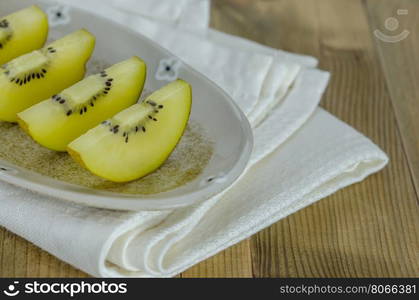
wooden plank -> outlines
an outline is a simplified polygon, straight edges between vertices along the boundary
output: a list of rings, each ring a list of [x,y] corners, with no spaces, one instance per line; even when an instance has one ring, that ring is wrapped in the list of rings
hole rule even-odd
[[[418,93],[419,89],[419,40],[417,32],[418,24],[416,14],[419,9],[419,2],[415,0],[402,0],[398,1],[380,0],[369,0],[364,2],[366,7],[368,19],[371,25],[374,43],[377,49],[389,92],[395,112],[400,132],[414,182],[417,192],[419,189],[419,136],[418,132],[419,124]],[[392,42],[386,37],[379,37],[375,35],[375,30],[379,31],[390,37],[397,37],[398,42]],[[404,31],[410,33],[406,38],[403,34]]]
[[[15,259],[14,255],[15,251],[14,246],[14,241],[16,237],[11,232],[4,230],[3,229],[0,236],[1,242],[1,258],[0,273],[1,277],[5,277],[9,274],[13,274],[8,276],[14,276],[14,266]]]
[[[220,28],[271,46],[295,52],[310,54],[319,57],[322,68],[331,71],[333,75],[331,83],[322,103],[325,108],[370,137],[388,153],[392,161],[389,167],[361,183],[347,188],[308,208],[297,213],[254,236],[251,240],[254,275],[258,277],[313,276],[346,276],[353,277],[376,276],[416,276],[419,269],[417,247],[419,241],[418,232],[419,224],[417,199],[411,179],[385,81],[370,36],[370,30],[361,1],[333,0],[307,0],[303,1],[283,0],[261,1],[230,0],[216,2],[224,14],[214,16],[227,24]]]
[[[369,27],[362,1],[338,1],[325,0],[319,2],[319,18],[322,22],[321,45],[322,43],[321,67],[332,71],[334,78],[323,103],[327,109],[368,136],[388,153],[391,162],[387,168],[364,182],[342,191],[329,200],[339,199],[353,205],[359,217],[358,230],[352,230],[355,240],[359,240],[359,256],[366,256],[359,266],[360,271],[349,276],[417,276],[419,268],[419,252],[417,251],[419,243],[419,210],[417,204],[417,198],[409,169],[400,134],[401,129],[397,125],[395,115],[381,65],[371,39],[371,33],[374,28]],[[351,207],[343,207],[342,214]],[[345,219],[350,221],[351,215],[346,215]],[[334,25],[327,24],[331,20]],[[350,245],[349,239],[345,244]]]
[[[0,230],[0,251],[1,255],[0,266],[0,277],[87,277],[88,275],[63,262],[46,252],[31,243],[1,227]]]
[[[182,278],[197,278],[201,277],[208,278],[215,278],[219,277],[224,278],[241,278],[252,277],[252,267],[250,247],[250,240],[246,240],[229,248],[213,257],[210,258],[198,264],[181,274]]]

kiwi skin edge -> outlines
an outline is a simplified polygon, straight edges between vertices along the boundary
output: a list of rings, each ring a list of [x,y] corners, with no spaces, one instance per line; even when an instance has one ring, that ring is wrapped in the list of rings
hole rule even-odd
[[[22,129],[28,136],[32,138],[32,137],[28,124],[22,119],[17,115],[17,124],[19,125],[20,129]]]
[[[172,150],[168,154],[161,164],[155,169],[141,177],[143,177],[155,171],[159,168],[166,162],[170,155],[171,155],[178,145],[184,134],[187,126],[188,125],[191,113],[193,101],[192,100],[192,88],[190,84],[184,80],[180,78],[178,80],[185,82],[188,86],[190,91],[191,98],[191,102],[189,108],[187,120],[187,122],[185,122],[185,124],[181,134],[179,137],[179,138]]]
[[[86,166],[78,153],[68,148],[67,151],[73,158],[73,159],[79,163],[85,168],[86,168]],[[18,117],[18,124],[19,124],[21,129],[30,136],[31,136],[29,128],[26,122],[20,118]]]
[[[67,151],[70,156],[83,167],[88,170],[90,171],[87,167],[79,154],[68,147],[67,146]]]
[[[77,162],[86,169],[93,174],[97,176],[113,182],[122,183],[131,182],[137,180],[146,176],[154,172],[158,169],[166,162],[168,158],[172,153],[178,145],[180,141],[183,136],[190,118],[192,107],[193,100],[192,102],[191,100],[191,104],[189,107],[188,117],[181,134],[177,142],[173,148],[172,151],[169,152],[166,157],[160,165],[154,169],[140,177],[131,180],[125,181],[121,181],[111,180],[97,174],[88,168],[84,162],[80,154],[77,152],[68,147],[67,146],[67,151],[76,162]],[[191,97],[192,99],[192,88],[190,84],[188,82],[188,86],[190,90]],[[177,79],[183,81],[187,83],[187,82],[181,79]]]
[[[23,120],[18,116],[17,117],[17,122],[22,130],[30,136],[30,133],[29,128],[26,122]]]

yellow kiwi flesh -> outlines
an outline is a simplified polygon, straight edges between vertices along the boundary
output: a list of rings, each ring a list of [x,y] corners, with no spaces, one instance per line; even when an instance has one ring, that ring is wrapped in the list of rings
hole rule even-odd
[[[126,182],[140,178],[154,171],[164,163],[176,146],[183,134],[189,119],[192,102],[192,93],[191,86],[183,80],[177,80],[154,92],[141,103],[136,104],[122,111],[89,131],[69,144],[68,151],[76,161],[96,175],[114,182]]]
[[[86,70],[85,66],[91,55],[94,49],[95,43],[95,38],[92,34],[85,30],[79,30],[60,39],[41,49],[23,55],[5,64],[0,67],[0,89],[1,93],[0,102],[0,121],[16,122],[18,113],[35,104],[48,98],[81,80],[84,76]]]
[[[46,15],[39,7],[34,5],[11,14],[4,17],[0,17],[0,66],[21,55],[43,47],[46,41],[48,33],[48,19]]]
[[[99,74],[90,76],[49,99],[35,105],[18,114],[18,121],[22,128],[30,134],[35,141],[48,148],[58,151],[66,151],[66,147],[70,142],[101,122],[111,117],[120,111],[136,103],[142,91],[146,76],[146,64],[136,56],[110,67]]]

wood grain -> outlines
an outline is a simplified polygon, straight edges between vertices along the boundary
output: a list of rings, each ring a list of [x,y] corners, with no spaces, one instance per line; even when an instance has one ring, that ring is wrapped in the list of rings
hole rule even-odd
[[[389,0],[380,1],[374,0],[364,2],[372,29],[378,30],[391,36],[395,36],[405,30],[409,31],[410,35],[406,38],[396,43],[389,43],[379,39],[374,36],[373,38],[385,78],[401,135],[404,148],[408,159],[416,190],[419,190],[419,136],[418,132],[419,124],[418,95],[419,85],[419,36],[417,31],[419,27],[419,21],[416,14],[419,9],[419,2],[414,0],[389,1]],[[399,28],[392,32],[385,27],[385,21],[392,17],[397,19],[399,23]],[[397,15],[399,9],[407,10],[408,15]]]
[[[219,277],[223,278],[227,277],[242,278],[248,278],[253,276],[252,271],[252,262],[250,244],[250,240],[246,240],[227,249],[219,254],[212,257],[182,273],[180,277],[187,278],[215,278]]]
[[[419,41],[414,34],[401,43],[389,45],[375,39],[373,29],[382,29],[386,18],[394,15],[398,8],[408,8],[412,13],[402,19],[400,25],[411,30],[418,28],[414,13],[419,10],[419,2],[411,0],[330,0],[212,0],[212,26],[217,29],[248,38],[273,47],[319,57],[321,68],[332,72],[332,80],[322,103],[323,107],[368,136],[388,153],[392,162],[385,170],[372,176],[360,183],[347,188],[279,222],[248,239],[182,273],[182,277],[316,277],[419,276],[419,212],[417,195],[419,175],[419,138],[415,131],[418,126],[419,105],[415,105],[418,93],[419,61],[415,55],[419,49]],[[4,229],[0,229],[0,277],[39,276],[83,277],[85,274],[62,262],[28,242]]]

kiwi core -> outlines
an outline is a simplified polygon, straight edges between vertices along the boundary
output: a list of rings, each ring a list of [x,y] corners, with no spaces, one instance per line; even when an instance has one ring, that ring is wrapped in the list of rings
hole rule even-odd
[[[8,64],[8,69],[10,69],[11,75],[15,77],[20,77],[25,74],[32,73],[40,69],[47,64],[49,60],[42,52],[38,51],[33,52],[25,55],[23,55],[19,61],[13,61]]]
[[[122,128],[126,128],[127,129],[132,128],[141,123],[144,123],[148,121],[148,116],[153,114],[153,109],[149,107],[148,106],[146,110],[140,107],[144,105],[138,106],[133,106],[120,113],[119,115],[113,118],[113,122],[119,124]]]
[[[112,90],[114,79],[109,77],[105,70],[98,75],[93,75],[88,77],[65,90],[61,94],[52,96],[52,100],[62,105],[66,112],[67,116],[69,116],[78,111],[81,115],[87,112],[88,106],[94,107],[96,101],[107,95]]]
[[[150,122],[158,122],[157,115],[164,107],[163,105],[159,105],[151,100],[144,101],[140,104],[134,105],[125,110],[121,112],[111,119],[103,122],[102,125],[110,128],[108,129],[115,134],[120,134],[124,138],[126,143],[128,143],[130,135],[147,131],[147,128]]]
[[[0,43],[5,41],[7,37],[8,34],[6,30],[2,28],[0,28]]]
[[[84,105],[84,104],[95,96],[101,93],[104,87],[103,81],[100,77],[96,76],[91,76],[69,88],[61,93],[62,97],[66,99],[71,107],[76,107]]]

